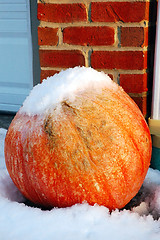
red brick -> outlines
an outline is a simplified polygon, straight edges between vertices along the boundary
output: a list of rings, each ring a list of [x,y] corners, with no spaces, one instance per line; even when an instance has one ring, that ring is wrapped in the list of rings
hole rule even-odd
[[[79,66],[84,66],[85,64],[85,60],[83,54],[80,52],[82,51],[74,50],[41,50],[39,51],[40,55],[40,63],[41,67],[60,67],[65,68]]]
[[[138,27],[121,27],[121,46],[125,47],[129,46],[136,47],[140,47],[147,46],[148,44],[148,28]]]
[[[103,45],[113,45],[114,43],[114,28],[103,26],[105,27],[68,27],[64,29],[63,34],[63,39],[64,43],[72,44],[75,45],[90,46]]]
[[[135,102],[140,109],[143,115],[146,116],[147,112],[147,97],[131,97]]]
[[[91,5],[91,20],[94,22],[119,22],[117,21],[126,22],[139,22],[145,20],[149,20],[149,2],[137,2],[133,1],[135,2],[92,2]]]
[[[38,19],[42,21],[51,22],[63,23],[73,22],[86,21],[87,19],[87,15],[86,8],[84,4],[77,3],[73,4],[45,4],[39,3],[38,6]]]
[[[146,73],[144,74],[120,74],[120,86],[122,86],[124,90],[128,93],[139,93],[146,92],[148,90],[147,87],[147,75]]]
[[[58,28],[52,28],[44,27],[46,28],[38,27],[38,44],[41,45],[57,45],[58,43],[59,37],[58,39],[57,31],[58,33]]]
[[[93,68],[102,69],[123,69],[138,70],[142,70],[147,68],[147,52],[139,51],[94,51],[91,56],[91,65]]]
[[[59,71],[55,70],[41,70],[41,82],[48,77],[52,76],[57,73],[59,73]]]
[[[121,46],[124,47],[141,47],[154,45],[155,43],[156,27],[154,26],[150,26],[148,27],[121,27]]]

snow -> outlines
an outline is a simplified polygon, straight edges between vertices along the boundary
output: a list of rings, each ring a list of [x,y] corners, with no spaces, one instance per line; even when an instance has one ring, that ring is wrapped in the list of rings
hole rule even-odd
[[[7,130],[5,129],[0,128],[0,169],[3,168],[5,168],[4,155],[4,137],[6,134]]]
[[[24,198],[15,186],[9,176],[5,166],[4,153],[4,141],[6,132],[7,131],[1,128],[0,131],[0,240],[63,240],[108,240],[106,239],[119,240],[160,240],[160,171],[154,170],[150,168],[141,189],[137,195],[124,210],[116,210],[111,212],[105,207],[96,205],[91,207],[87,203],[79,204],[66,208],[54,208],[50,210],[44,210],[31,206],[25,204],[26,200]]]
[[[76,67],[74,68],[70,68],[44,80],[43,80],[42,84],[39,84],[34,87],[30,93],[30,94],[23,103],[23,107],[19,111],[25,113],[29,115],[34,115],[44,113],[57,104],[61,102],[65,99],[69,99],[70,101],[74,101],[77,92],[89,89],[94,89],[95,91],[99,91],[105,87],[116,90],[119,86],[111,80],[108,75],[103,72],[98,72],[92,68],[80,67]]]

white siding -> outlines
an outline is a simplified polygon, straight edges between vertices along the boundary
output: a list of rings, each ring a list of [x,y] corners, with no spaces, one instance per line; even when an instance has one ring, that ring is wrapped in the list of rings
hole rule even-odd
[[[12,111],[16,111],[19,109],[27,95],[28,95],[33,86],[32,61],[32,49],[31,36],[30,19],[30,15],[29,0],[0,0],[0,110]]]

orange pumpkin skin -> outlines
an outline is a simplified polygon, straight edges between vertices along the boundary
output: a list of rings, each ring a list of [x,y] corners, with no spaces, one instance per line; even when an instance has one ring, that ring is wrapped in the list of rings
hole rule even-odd
[[[12,179],[15,184],[26,198],[37,204],[48,207],[66,207],[77,203],[81,203],[85,201],[92,205],[97,204],[106,206],[110,209],[121,208],[125,206],[136,194],[139,190],[145,177],[150,163],[151,153],[151,139],[148,127],[140,111],[136,105],[120,87],[116,92],[111,89],[103,89],[101,93],[84,91],[77,94],[73,103],[66,100],[60,103],[47,114],[29,116],[19,111],[12,122],[8,130],[5,141],[5,158],[8,171]]]

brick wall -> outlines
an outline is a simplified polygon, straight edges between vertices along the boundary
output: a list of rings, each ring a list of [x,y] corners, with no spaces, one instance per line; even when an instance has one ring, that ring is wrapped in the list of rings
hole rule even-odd
[[[41,70],[41,80],[63,69],[76,66],[90,66],[98,70],[108,73],[113,80],[121,85],[124,89],[134,100],[140,108],[144,116],[149,115],[150,109],[150,101],[152,81],[154,43],[155,32],[156,12],[156,1],[134,0],[113,0],[107,1],[101,0],[56,0],[38,0],[38,18],[40,22],[38,30],[39,49]]]

